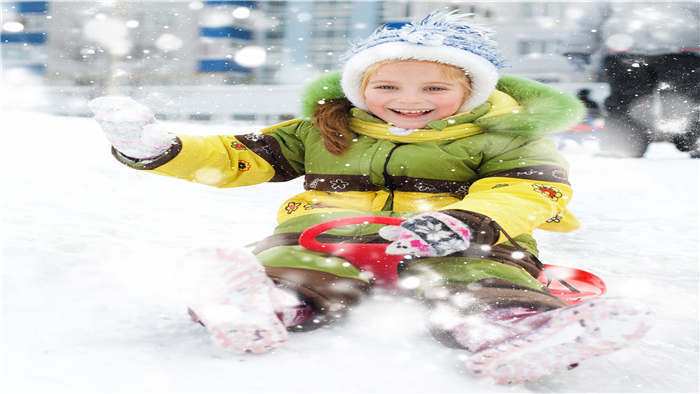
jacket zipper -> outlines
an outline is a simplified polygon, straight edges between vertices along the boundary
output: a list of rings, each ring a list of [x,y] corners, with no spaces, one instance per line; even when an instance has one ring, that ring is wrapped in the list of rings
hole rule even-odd
[[[385,210],[393,211],[394,199],[394,188],[395,186],[392,181],[391,177],[388,172],[387,167],[392,155],[396,149],[405,144],[401,143],[397,143],[389,152],[385,158],[385,162],[383,168],[383,174],[385,185],[389,191],[389,196],[388,201],[390,201],[390,205],[388,206],[385,205],[382,209]]]

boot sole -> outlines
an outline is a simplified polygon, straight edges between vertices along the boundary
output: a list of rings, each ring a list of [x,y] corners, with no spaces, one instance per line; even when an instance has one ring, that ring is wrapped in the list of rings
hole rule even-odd
[[[600,298],[562,309],[538,329],[496,346],[474,354],[466,363],[468,370],[478,378],[492,378],[499,384],[517,384],[536,380],[557,371],[576,367],[580,361],[613,352],[628,346],[642,337],[650,328],[650,311],[638,303],[616,298]]]
[[[285,343],[288,337],[288,332],[277,316],[269,292],[275,285],[266,275],[264,269],[252,254],[242,249],[217,250],[215,258],[224,261],[228,267],[223,270],[221,279],[226,285],[227,291],[222,296],[220,301],[191,306],[187,310],[192,321],[205,327],[214,342],[222,348],[233,353],[264,353],[279,347]]]

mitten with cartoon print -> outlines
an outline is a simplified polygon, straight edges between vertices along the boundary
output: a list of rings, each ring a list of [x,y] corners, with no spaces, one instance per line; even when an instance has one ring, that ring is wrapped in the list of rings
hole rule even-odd
[[[379,235],[392,242],[386,249],[386,254],[401,255],[409,255],[421,257],[436,257],[449,255],[469,248],[470,242],[471,229],[466,224],[452,216],[439,212],[430,212],[414,216],[397,226],[387,226],[380,229]]]

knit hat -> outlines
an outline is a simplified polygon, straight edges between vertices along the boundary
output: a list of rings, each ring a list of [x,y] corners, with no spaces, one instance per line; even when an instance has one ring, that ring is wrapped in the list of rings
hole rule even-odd
[[[458,112],[469,111],[486,102],[496,85],[499,78],[497,70],[503,66],[503,60],[495,42],[489,38],[490,31],[467,23],[469,15],[442,11],[434,11],[421,20],[417,20],[405,25],[398,29],[382,26],[366,39],[353,44],[343,57],[344,63],[341,81],[341,85],[347,99],[358,108],[367,110],[361,86],[363,74],[368,67],[375,63],[390,59],[405,60],[422,60],[438,62],[462,68],[471,80],[471,93]]]

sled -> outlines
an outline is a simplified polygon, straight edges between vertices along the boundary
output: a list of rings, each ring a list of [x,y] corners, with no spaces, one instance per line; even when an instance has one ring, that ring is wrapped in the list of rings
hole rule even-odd
[[[299,239],[299,244],[309,250],[323,252],[344,258],[355,265],[359,270],[369,273],[372,283],[381,287],[392,288],[398,287],[398,265],[406,257],[402,255],[389,255],[384,252],[389,243],[324,243],[317,241],[316,237],[325,232],[343,226],[357,224],[374,224],[399,225],[406,219],[393,217],[375,216],[356,216],[336,219],[324,222],[311,227],[302,233]],[[606,286],[602,279],[592,273],[574,268],[544,264],[545,269],[540,274],[537,280],[548,287],[551,293],[561,299],[569,306],[606,293]]]

